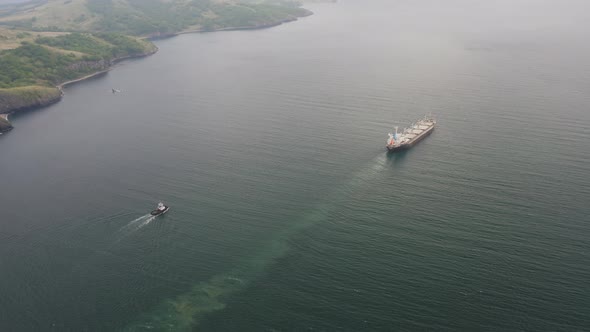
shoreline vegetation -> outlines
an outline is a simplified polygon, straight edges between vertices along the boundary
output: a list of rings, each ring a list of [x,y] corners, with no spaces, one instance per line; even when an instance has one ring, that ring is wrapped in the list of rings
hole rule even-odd
[[[63,88],[70,84],[76,83],[103,73],[111,69],[114,64],[125,59],[150,55],[157,51],[157,47],[150,42],[123,35],[113,34],[88,34],[72,33],[49,38],[45,37],[38,37],[32,42],[25,41],[17,48],[0,52],[0,114],[7,114],[45,107],[61,101],[63,94]],[[4,132],[14,129],[6,116],[0,123],[0,132]]]
[[[130,58],[143,57],[156,53],[158,49],[150,40],[174,37],[182,34],[227,31],[264,29],[295,21],[299,18],[312,15],[311,11],[301,8],[300,4],[285,0],[271,0],[240,2],[229,0],[199,0],[188,2],[184,0],[127,0],[116,4],[110,0],[70,0],[66,1],[34,0],[21,5],[0,6],[0,134],[14,129],[7,116],[17,112],[45,107],[62,100],[64,87],[108,72],[116,63]],[[45,10],[50,13],[49,17],[55,19],[56,8],[65,12],[64,16],[50,26],[42,26],[46,23]],[[200,13],[196,22],[187,20],[183,12]],[[147,13],[134,19],[129,18],[130,10]],[[71,27],[72,21],[76,21],[77,26]],[[125,34],[108,30],[126,31]],[[32,11],[36,16],[28,17]],[[122,2],[129,7],[121,7]]]

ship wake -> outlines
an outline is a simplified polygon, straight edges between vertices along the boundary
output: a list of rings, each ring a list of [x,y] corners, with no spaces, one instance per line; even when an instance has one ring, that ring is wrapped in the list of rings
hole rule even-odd
[[[125,225],[120,228],[117,233],[118,235],[116,242],[120,242],[119,241],[144,227],[153,221],[156,218],[150,214],[146,214],[133,220],[129,222]]]
[[[381,172],[386,168],[387,158],[384,152],[372,160],[367,165],[353,175],[342,185],[337,187],[326,199],[321,202],[312,210],[302,215],[299,221],[293,224],[276,235],[253,255],[239,263],[236,267],[226,272],[212,277],[208,280],[196,284],[187,292],[175,298],[164,301],[153,310],[140,315],[135,322],[126,327],[126,331],[160,330],[191,331],[197,326],[203,317],[210,313],[224,309],[228,298],[234,294],[248,287],[249,284],[264,273],[272,263],[285,255],[289,248],[288,240],[303,230],[326,220],[346,198],[358,191],[364,189],[379,178]]]

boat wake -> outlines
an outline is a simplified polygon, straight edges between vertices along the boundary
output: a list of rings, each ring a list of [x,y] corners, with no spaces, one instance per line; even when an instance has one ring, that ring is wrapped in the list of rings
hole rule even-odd
[[[123,238],[130,235],[144,227],[153,221],[157,217],[150,214],[146,214],[131,221],[119,229],[117,233],[119,235],[116,242],[118,242]]]
[[[156,217],[157,216],[152,216],[151,214],[148,218],[140,223],[139,224],[136,229],[137,230],[141,229],[142,228],[152,222]]]
[[[123,232],[126,230],[136,228],[136,226],[140,225],[148,219],[148,218],[152,216],[150,214],[146,214],[131,221],[120,229],[119,232]]]
[[[316,224],[327,221],[332,213],[351,195],[371,185],[382,173],[386,169],[387,161],[386,153],[382,153],[370,161],[341,185],[336,188],[326,199],[316,205],[314,209],[303,214],[298,222],[276,234],[273,239],[261,246],[260,250],[242,261],[231,270],[213,276],[208,280],[196,284],[187,292],[162,302],[153,309],[138,316],[136,320],[126,327],[124,331],[167,330],[182,331],[192,331],[206,315],[221,310],[225,308],[228,297],[248,287],[256,278],[260,277],[269,266],[278,259],[284,256],[289,249],[289,239],[298,233]],[[136,222],[141,225],[142,221]]]
[[[376,157],[365,167],[361,170],[353,174],[353,175],[347,183],[342,186],[339,191],[343,192],[350,191],[354,191],[358,190],[366,185],[370,185],[371,181],[379,177],[381,173],[385,168],[387,164],[387,157],[385,153],[382,153]]]

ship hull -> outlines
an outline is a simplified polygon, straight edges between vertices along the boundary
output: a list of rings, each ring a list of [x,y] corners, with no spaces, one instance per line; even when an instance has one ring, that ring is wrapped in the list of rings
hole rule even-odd
[[[153,216],[157,216],[165,214],[167,211],[168,213],[169,208],[167,205],[166,208],[163,210],[153,210],[150,214]]]
[[[409,142],[395,146],[387,146],[388,152],[394,152],[403,151],[409,149],[428,136],[434,131],[435,127],[434,125],[427,129],[422,133],[411,140]]]

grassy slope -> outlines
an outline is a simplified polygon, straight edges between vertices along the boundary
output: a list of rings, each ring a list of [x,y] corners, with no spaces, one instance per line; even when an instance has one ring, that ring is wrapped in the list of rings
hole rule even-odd
[[[15,25],[25,29],[38,28],[37,30],[52,30],[59,29],[65,31],[76,31],[83,30],[90,27],[93,19],[86,5],[86,0],[49,0],[48,2],[36,6],[32,9],[28,6],[22,8],[22,10],[17,10],[10,15],[2,17],[0,15],[0,24],[7,24],[9,27]]]
[[[12,49],[16,48],[20,46],[22,42],[33,42],[38,36],[47,37],[53,37],[66,34],[68,33],[64,32],[37,32],[23,31],[11,29],[0,26],[0,51],[7,49]]]
[[[20,7],[16,6],[10,8],[10,15],[2,15],[2,7],[0,7],[0,88],[7,88],[31,85],[53,85],[85,75],[90,71],[104,69],[97,67],[82,68],[74,62],[82,62],[88,67],[88,61],[96,61],[102,59],[107,62],[114,58],[149,53],[155,49],[154,45],[141,41],[134,41],[144,46],[130,45],[128,41],[116,46],[129,52],[113,52],[105,46],[106,42],[95,39],[93,43],[83,42],[73,45],[61,45],[58,41],[67,37],[58,32],[49,32],[40,30],[56,30],[106,32],[114,31],[139,36],[156,36],[167,35],[191,29],[213,30],[231,28],[249,28],[269,26],[310,14],[295,3],[284,0],[263,0],[251,2],[239,2],[232,0],[34,0]],[[122,38],[106,41],[112,44],[121,41]],[[37,31],[22,30],[26,26]]]
[[[69,80],[77,79],[93,72],[105,70],[116,59],[124,57],[137,56],[151,53],[155,50],[155,46],[147,41],[119,34],[107,33],[93,35],[87,34],[74,33],[55,37],[43,37],[37,38],[32,42],[28,42],[17,48],[0,52],[0,88],[8,88],[35,85],[53,86]]]
[[[61,98],[61,91],[55,87],[29,86],[27,87],[23,87],[7,89],[0,89],[0,114],[14,111],[27,109],[44,106],[48,105],[57,101]],[[12,129],[11,123],[0,116],[0,133],[8,131]]]
[[[230,27],[253,27],[270,25],[310,14],[306,9],[299,8],[294,2],[271,0],[248,2],[229,0],[65,0],[49,0],[48,2],[37,7],[33,10],[27,10],[5,17],[0,17],[0,24],[38,31],[111,31],[142,36],[176,33],[193,27],[203,27],[205,31]]]
[[[61,97],[61,90],[55,86],[68,80],[75,80],[98,71],[108,69],[112,61],[122,57],[143,55],[155,52],[157,48],[151,42],[137,38],[118,34],[103,34],[93,35],[75,33],[56,36],[28,39],[24,45],[8,50],[0,51],[0,114],[44,106],[57,102]],[[6,120],[0,117],[0,133],[10,130],[13,126]]]
[[[24,109],[49,103],[58,99],[62,95],[59,89],[55,87],[33,86],[29,86],[27,87],[22,87],[6,89],[0,89],[0,113],[7,113],[12,110],[19,109]]]
[[[115,32],[138,36],[154,36],[169,35],[189,30],[202,30],[207,31],[231,28],[252,28],[270,26],[311,14],[294,2],[287,0],[96,0],[32,0],[24,4],[0,6],[0,113],[44,105],[60,98],[60,91],[54,86],[66,81],[76,79],[97,71],[106,69],[114,58],[153,53],[157,48],[150,42],[126,36],[76,34],[77,38],[69,38],[67,32]],[[86,36],[88,40],[81,40],[80,36]],[[2,120],[2,127],[6,128],[6,122]]]

